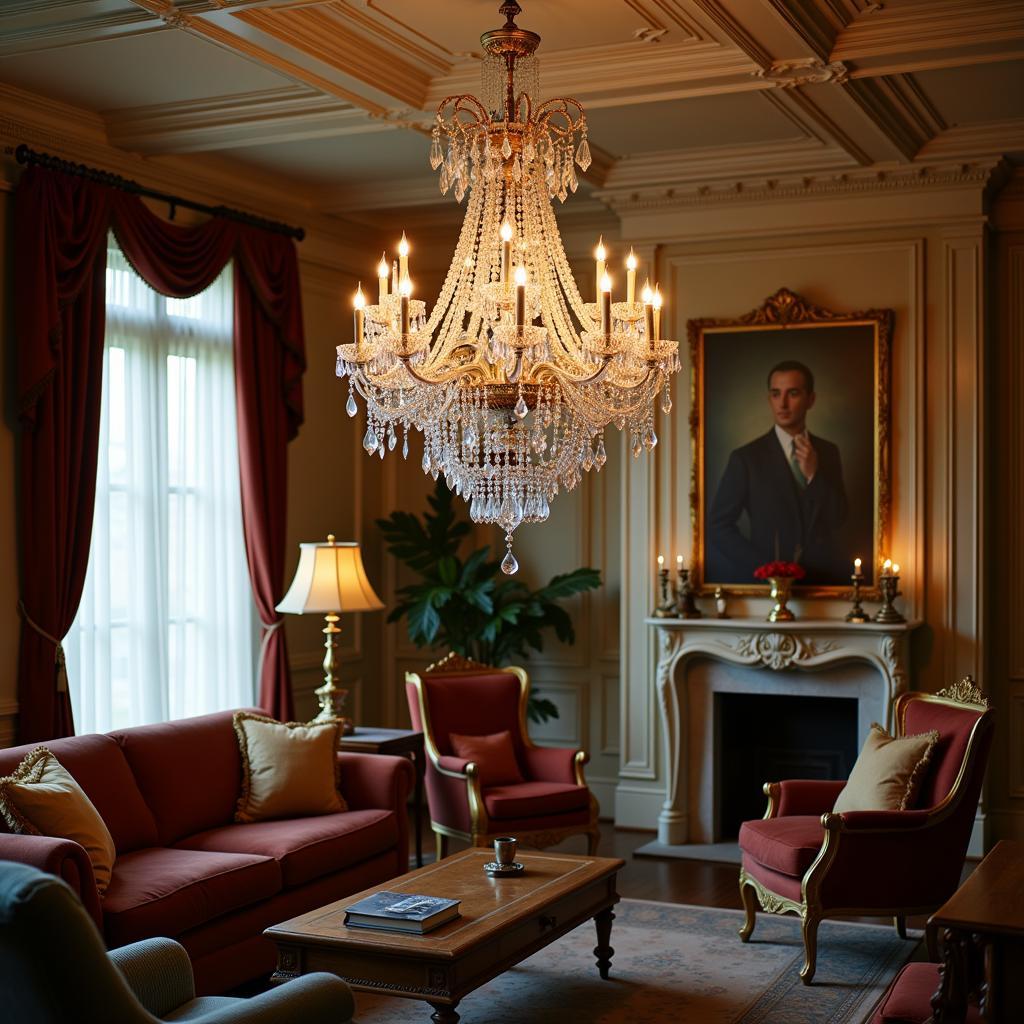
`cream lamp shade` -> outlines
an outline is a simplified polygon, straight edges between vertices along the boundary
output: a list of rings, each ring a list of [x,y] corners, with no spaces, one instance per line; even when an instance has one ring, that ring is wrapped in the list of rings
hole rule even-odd
[[[355,731],[353,721],[341,713],[347,692],[335,685],[336,654],[339,613],[381,610],[384,606],[368,581],[362,562],[359,544],[355,542],[337,543],[332,533],[325,542],[300,543],[300,557],[292,583],[284,598],[276,607],[276,611],[294,614],[318,613],[324,615],[325,656],[323,664],[326,682],[315,691],[321,710],[313,722],[339,721],[347,734]]]
[[[276,607],[276,611],[294,614],[351,612],[381,610],[384,606],[370,584],[363,566],[359,544],[355,542],[336,542],[331,534],[325,542],[300,543],[300,558],[291,586],[283,599]]]

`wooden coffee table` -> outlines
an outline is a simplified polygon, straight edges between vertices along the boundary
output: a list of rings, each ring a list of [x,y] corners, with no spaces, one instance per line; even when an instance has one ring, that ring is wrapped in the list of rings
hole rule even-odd
[[[593,917],[597,930],[596,961],[602,979],[608,977],[613,951],[609,941],[616,902],[616,872],[625,865],[621,859],[520,851],[517,859],[527,867],[520,877],[492,878],[485,873],[482,866],[493,859],[493,850],[476,847],[265,930],[278,947],[278,967],[271,980],[277,984],[316,970],[334,973],[356,990],[422,1000],[432,1005],[434,1024],[456,1024],[460,1017],[455,1008],[464,996]],[[461,916],[424,935],[345,927],[345,908],[380,889],[461,899]]]

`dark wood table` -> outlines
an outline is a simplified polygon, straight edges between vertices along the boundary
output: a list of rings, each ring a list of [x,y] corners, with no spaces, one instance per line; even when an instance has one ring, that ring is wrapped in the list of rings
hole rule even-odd
[[[959,1024],[965,1020],[969,998],[977,994],[982,1021],[994,1024],[1020,1024],[1024,1019],[1024,841],[1003,840],[996,845],[949,900],[929,918],[928,927],[938,931],[942,937],[943,960],[940,970],[940,986],[932,1001],[934,1024]]]
[[[264,933],[278,945],[278,966],[271,982],[280,983],[313,971],[333,972],[356,990],[425,1001],[433,1008],[433,1024],[458,1024],[456,1008],[463,997],[591,918],[596,922],[596,963],[602,979],[608,977],[614,951],[609,943],[617,900],[616,875],[625,863],[619,859],[520,851],[517,858],[527,869],[520,875],[496,879],[486,874],[482,866],[494,858],[492,849],[472,848],[268,929]],[[345,909],[360,899],[384,889],[461,899],[460,916],[423,935],[344,926]]]
[[[422,826],[423,784],[425,772],[424,740],[422,732],[412,730],[365,727],[356,727],[353,733],[344,735],[341,740],[341,749],[348,751],[405,756],[413,761],[416,773],[414,797],[414,822],[416,862],[417,867],[423,866],[422,843]]]

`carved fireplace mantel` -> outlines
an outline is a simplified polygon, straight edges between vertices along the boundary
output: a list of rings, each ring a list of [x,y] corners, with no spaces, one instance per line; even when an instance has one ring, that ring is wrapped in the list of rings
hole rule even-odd
[[[662,712],[667,763],[667,796],[658,821],[659,843],[714,842],[714,720],[712,692],[721,691],[846,696],[858,699],[858,740],[863,741],[872,720],[889,726],[892,700],[910,687],[910,637],[920,622],[851,624],[837,618],[774,623],[759,619],[699,619],[651,618],[646,621],[658,634],[657,692]],[[719,671],[691,684],[690,669],[700,659],[738,668],[740,672]]]

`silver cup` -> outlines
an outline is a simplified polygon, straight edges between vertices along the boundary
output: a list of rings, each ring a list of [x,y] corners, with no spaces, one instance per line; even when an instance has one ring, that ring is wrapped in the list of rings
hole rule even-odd
[[[494,841],[495,860],[500,867],[509,867],[515,863],[517,847],[517,839],[514,837],[498,837]]]

